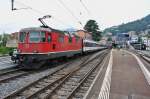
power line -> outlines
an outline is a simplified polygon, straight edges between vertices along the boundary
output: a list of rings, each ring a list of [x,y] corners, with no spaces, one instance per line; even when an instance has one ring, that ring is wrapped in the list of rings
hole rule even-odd
[[[45,14],[44,13],[36,9],[34,9],[34,8],[27,5],[19,1],[16,1],[16,3],[17,3],[28,8],[29,9],[41,15],[41,14]]]
[[[26,8],[19,8],[19,9],[14,7],[14,2],[17,2],[13,0],[11,0],[12,7],[12,11],[16,10],[27,9],[31,9],[31,8],[26,6]]]
[[[40,15],[44,15],[46,14],[36,9],[34,9],[34,8],[27,5],[19,1],[14,1],[17,3],[23,6],[24,6],[29,9],[39,14]],[[65,23],[60,20],[59,19],[54,17],[53,15],[51,18],[65,26],[69,26],[70,25],[65,25]],[[24,8],[16,9],[15,7],[15,10],[26,9]],[[13,1],[15,0],[11,0]]]
[[[62,0],[58,0],[61,5],[63,5],[63,6],[72,16],[75,20],[77,20],[78,23],[83,27],[83,26],[82,22],[78,19],[70,9],[66,6]]]
[[[91,13],[84,3],[82,2],[84,1],[80,0],[80,2],[89,15],[91,14]]]

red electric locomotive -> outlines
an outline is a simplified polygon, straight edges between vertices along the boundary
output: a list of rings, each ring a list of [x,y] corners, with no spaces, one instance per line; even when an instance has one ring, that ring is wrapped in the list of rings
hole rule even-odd
[[[36,28],[27,28],[20,30],[19,35],[19,40],[18,49],[19,55],[18,53],[20,63],[25,67],[28,66],[31,68],[30,66],[34,66],[34,67],[38,68],[43,64],[44,64],[46,60],[51,59],[63,57],[68,57],[73,56],[73,55],[82,53],[82,39],[79,37],[75,35],[68,33],[69,32],[60,31],[53,29],[42,27],[38,27]]]

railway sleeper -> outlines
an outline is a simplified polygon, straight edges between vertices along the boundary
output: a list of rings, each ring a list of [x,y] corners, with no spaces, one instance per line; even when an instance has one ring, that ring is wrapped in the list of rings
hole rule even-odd
[[[77,83],[75,82],[66,82],[65,85],[72,86],[77,86]]]
[[[71,90],[75,87],[74,86],[62,85],[62,88],[60,90],[64,89]]]
[[[88,83],[83,83],[82,85],[85,87],[88,87],[92,84]]]
[[[63,89],[65,90],[60,90],[57,92],[57,96],[67,96],[67,94],[71,93],[67,91],[69,90],[67,90]]]
[[[76,83],[77,82],[79,82],[79,79],[77,78],[70,78],[68,81]]]
[[[78,90],[78,92],[74,94],[83,93],[81,94],[86,93],[87,90]]]

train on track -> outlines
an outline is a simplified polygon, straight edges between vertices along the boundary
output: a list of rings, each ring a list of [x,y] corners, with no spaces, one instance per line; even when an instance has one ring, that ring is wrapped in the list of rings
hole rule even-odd
[[[72,56],[95,51],[104,49],[107,47],[102,46],[97,42],[90,40],[83,39],[74,34],[72,34],[66,31],[62,31],[54,29],[49,27],[44,25],[45,26],[37,27],[25,28],[20,30],[19,35],[18,51],[15,58],[12,54],[12,60],[18,61],[17,63],[23,68],[30,68],[28,69],[35,68],[39,68],[49,60],[56,59],[72,57]]]

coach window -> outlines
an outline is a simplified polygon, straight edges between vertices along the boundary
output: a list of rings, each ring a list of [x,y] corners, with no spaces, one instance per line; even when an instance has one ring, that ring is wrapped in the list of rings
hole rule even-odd
[[[19,40],[20,42],[24,42],[25,41],[26,33],[25,32],[21,32],[19,36]]]
[[[30,42],[39,42],[40,40],[40,32],[30,32],[29,34]]]
[[[90,47],[90,44],[88,42],[84,42],[84,46],[89,47]]]
[[[41,42],[45,42],[46,40],[45,32],[41,32]]]

